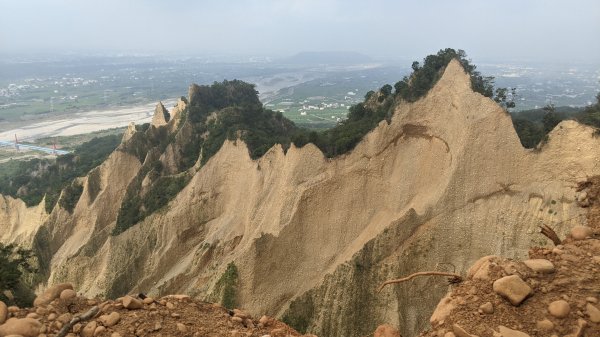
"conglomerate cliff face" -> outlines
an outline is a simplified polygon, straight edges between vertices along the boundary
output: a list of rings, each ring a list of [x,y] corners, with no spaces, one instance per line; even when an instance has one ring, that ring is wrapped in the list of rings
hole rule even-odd
[[[569,120],[561,123],[551,133],[547,142],[539,151],[522,149],[509,115],[493,101],[471,90],[469,78],[458,62],[452,61],[435,87],[421,101],[399,104],[390,123],[382,122],[348,154],[329,160],[312,144],[284,151],[276,145],[258,160],[252,160],[243,141],[228,141],[204,166],[196,165],[185,188],[166,206],[120,234],[111,235],[127,186],[143,166],[139,158],[123,150],[136,131],[130,128],[123,144],[107,161],[84,179],[84,191],[72,215],[58,207],[46,219],[42,216],[20,223],[47,255],[48,283],[71,282],[87,296],[116,296],[135,291],[159,294],[182,292],[205,298],[214,298],[215,285],[228,263],[233,261],[239,270],[238,305],[252,312],[279,316],[320,336],[362,336],[371,333],[379,323],[390,323],[399,326],[404,336],[412,336],[426,326],[438,300],[448,291],[444,280],[423,279],[374,293],[381,281],[422,270],[454,270],[462,273],[479,257],[490,254],[523,258],[532,244],[544,244],[544,239],[535,228],[544,222],[563,234],[573,225],[586,223],[585,210],[578,205],[577,184],[600,173],[600,138],[593,136],[594,129]],[[179,118],[172,116],[165,128],[172,132]],[[161,158],[173,158],[168,146]]]

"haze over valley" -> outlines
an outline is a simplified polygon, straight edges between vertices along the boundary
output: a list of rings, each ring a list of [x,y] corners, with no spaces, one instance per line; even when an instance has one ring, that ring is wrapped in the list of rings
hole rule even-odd
[[[0,162],[0,337],[123,337],[127,336],[244,337],[600,337],[600,44],[600,5],[594,1],[439,1],[243,0],[231,2],[111,0],[100,2],[26,0],[0,3]]]

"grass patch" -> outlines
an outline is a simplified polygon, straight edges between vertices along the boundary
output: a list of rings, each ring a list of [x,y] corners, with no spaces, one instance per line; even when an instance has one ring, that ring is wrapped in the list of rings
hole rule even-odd
[[[234,309],[237,305],[237,290],[239,279],[238,270],[236,266],[233,262],[230,262],[227,267],[225,271],[219,279],[216,284],[214,293],[219,294],[220,299],[220,303],[226,308],[230,309]]]

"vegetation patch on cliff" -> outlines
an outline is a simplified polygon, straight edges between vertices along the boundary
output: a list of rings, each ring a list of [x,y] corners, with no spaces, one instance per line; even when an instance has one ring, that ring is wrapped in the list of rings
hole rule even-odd
[[[227,266],[226,270],[221,276],[217,282],[214,290],[211,296],[212,300],[220,302],[225,308],[232,309],[236,308],[237,304],[237,290],[239,279],[238,269],[234,263],[230,262]]]
[[[83,191],[83,186],[75,181],[71,184],[64,188],[61,196],[59,200],[59,205],[70,213],[72,213]]]
[[[528,110],[512,113],[513,124],[522,144],[526,148],[535,148],[544,143],[547,138],[548,133],[554,129],[554,127],[564,120],[576,120],[581,123],[600,129],[600,92],[596,97],[596,103],[585,107],[556,107],[551,104],[539,109]],[[597,130],[595,134],[600,136],[600,130]]]
[[[35,279],[37,271],[37,261],[32,251],[12,244],[4,245],[0,243],[0,301],[10,304],[15,304],[21,306],[31,305],[35,296],[31,286],[38,280]]]
[[[25,161],[10,161],[0,164],[0,194],[20,198],[29,206],[38,205],[46,195],[45,203],[46,211],[51,212],[57,202],[63,188],[68,187],[75,178],[85,176],[90,170],[99,165],[113,152],[120,142],[120,137],[116,134],[93,139],[77,147],[72,153],[58,157],[54,160],[50,159],[33,159]]]

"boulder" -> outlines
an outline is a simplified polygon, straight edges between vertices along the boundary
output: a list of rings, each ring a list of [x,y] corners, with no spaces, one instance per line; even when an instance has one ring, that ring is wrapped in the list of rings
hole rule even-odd
[[[249,318],[250,318],[250,315],[242,310],[238,309],[233,309],[234,316],[240,317],[244,319]]]
[[[66,301],[66,300],[70,300],[77,297],[77,293],[72,289],[64,289],[60,294],[60,299]]]
[[[593,323],[600,323],[600,309],[597,308],[597,307],[590,303],[589,302],[586,306],[587,313],[590,319]]]
[[[105,315],[100,316],[98,319],[102,324],[103,326],[107,327],[111,327],[117,324],[120,320],[120,314],[117,312],[112,312],[111,314]]]
[[[552,273],[556,270],[552,262],[548,260],[544,259],[529,259],[529,260],[522,261],[527,267],[536,272],[539,273],[545,274]]]
[[[480,306],[479,308],[483,313],[488,314],[493,314],[494,312],[494,307],[492,303],[488,301]]]
[[[19,319],[15,318],[11,318],[6,321],[3,325],[0,325],[0,336],[16,335],[20,335],[24,337],[36,337],[39,335],[42,324],[38,320],[30,318],[25,318]]]
[[[510,275],[496,280],[493,284],[493,291],[503,297],[507,299],[512,305],[517,306],[531,294],[532,290],[530,286],[517,275]]]
[[[97,326],[94,332],[94,337],[102,335],[106,330],[106,327],[102,326]]]
[[[81,334],[80,332],[81,337],[93,337],[96,329],[97,328],[97,324],[96,321],[92,321],[88,323],[87,323],[85,327],[82,329]]]
[[[263,315],[259,320],[259,324],[261,324],[265,327],[266,327],[273,324],[273,319],[265,315]]]
[[[590,227],[584,226],[576,226],[571,229],[571,237],[575,240],[583,240],[592,235],[592,230]]]
[[[485,256],[479,259],[468,269],[467,274],[467,279],[486,280],[490,280],[489,272],[493,262],[498,256],[489,255],[491,256]]]
[[[549,313],[553,316],[559,318],[564,318],[568,316],[570,312],[570,306],[568,302],[564,300],[557,300],[549,304],[548,309]]]
[[[64,283],[60,284],[57,284],[48,288],[40,295],[34,300],[34,306],[44,306],[56,299],[59,298],[62,292],[67,289],[73,289],[72,285],[68,283]]]
[[[448,294],[439,302],[430,318],[430,325],[435,326],[443,322],[450,313],[456,306],[455,302],[451,299],[450,294]]]
[[[186,326],[182,323],[176,323],[177,330],[182,333],[186,333],[188,330]]]
[[[4,302],[0,301],[0,325],[4,323],[8,317],[8,308],[6,304]]]
[[[73,317],[73,315],[69,313],[64,313],[57,317],[57,320],[64,324],[68,323]]]
[[[554,325],[551,321],[547,319],[543,319],[543,320],[537,322],[536,325],[537,329],[547,332],[551,331],[554,329]]]
[[[502,326],[499,326],[498,329],[499,329],[499,333],[501,337],[531,337],[528,334],[517,330],[510,329],[506,327]]]
[[[139,309],[143,308],[143,302],[130,296],[126,296],[122,298],[122,303],[125,308],[131,310]]]
[[[390,325],[386,324],[382,325],[379,325],[375,331],[374,333],[374,337],[401,337],[400,333],[397,329]]]
[[[458,324],[453,324],[452,329],[456,337],[474,337],[474,336],[467,332],[463,327]]]

